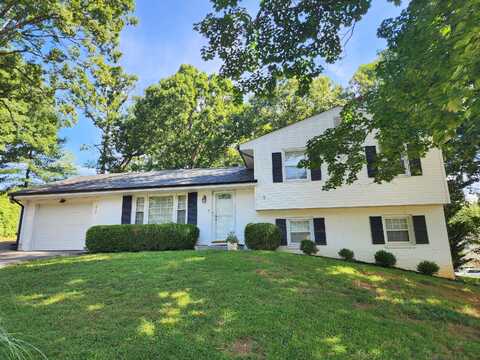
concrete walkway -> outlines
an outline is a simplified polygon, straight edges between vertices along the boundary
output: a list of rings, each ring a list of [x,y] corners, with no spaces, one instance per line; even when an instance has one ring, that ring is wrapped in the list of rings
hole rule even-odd
[[[59,256],[67,256],[78,255],[84,253],[81,251],[17,251],[11,250],[10,245],[14,243],[2,242],[0,245],[0,268],[4,267],[11,264],[15,264],[27,261],[39,259],[48,258]]]

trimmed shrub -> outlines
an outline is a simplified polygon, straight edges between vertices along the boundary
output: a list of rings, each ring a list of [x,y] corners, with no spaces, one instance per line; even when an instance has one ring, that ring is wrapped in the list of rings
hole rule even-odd
[[[300,245],[300,249],[304,254],[309,255],[316,254],[318,251],[318,249],[313,241],[304,239],[306,240],[302,240]]]
[[[338,255],[342,258],[347,261],[352,261],[354,258],[354,252],[351,250],[344,248],[338,252]]]
[[[384,250],[380,250],[375,253],[375,260],[376,264],[385,267],[393,267],[396,263],[396,257],[391,253]]]
[[[417,266],[417,271],[421,273],[426,275],[430,275],[430,276],[435,274],[439,271],[439,267],[435,262],[427,261],[421,261]]]
[[[122,225],[107,225],[93,226],[87,231],[86,238],[86,247],[91,252],[124,252],[147,251],[176,250],[193,249],[198,239],[199,233],[199,229],[194,225],[168,223],[170,224]]]
[[[276,225],[269,223],[249,223],[245,228],[245,242],[248,248],[254,250],[276,250],[280,246],[281,240],[281,233],[279,229]]]

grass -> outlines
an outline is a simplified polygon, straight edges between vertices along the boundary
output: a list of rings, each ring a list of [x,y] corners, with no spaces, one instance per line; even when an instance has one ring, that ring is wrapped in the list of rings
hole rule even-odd
[[[227,359],[231,358],[262,359],[477,359],[480,352],[480,286],[450,281],[402,271],[329,259],[276,252],[249,252],[183,251],[86,255],[78,257],[48,259],[0,269],[0,317],[9,332],[40,349],[49,359]]]

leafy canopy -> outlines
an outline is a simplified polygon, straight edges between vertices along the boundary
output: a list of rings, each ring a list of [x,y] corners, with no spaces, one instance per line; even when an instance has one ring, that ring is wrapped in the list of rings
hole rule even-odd
[[[245,140],[263,135],[267,133],[287,126],[295,122],[303,120],[309,117],[337,106],[345,104],[344,92],[341,86],[334,84],[327,76],[319,76],[313,80],[309,90],[304,94],[300,94],[299,89],[299,81],[296,79],[285,79],[279,82],[270,96],[254,95],[248,99],[242,122],[244,136],[248,138],[239,140]]]
[[[58,112],[65,116],[65,120],[72,121],[76,116],[75,109],[67,94],[83,80],[76,75],[82,73],[89,73],[89,62],[91,58],[104,57],[109,61],[119,59],[118,47],[120,30],[127,24],[134,24],[136,20],[131,15],[134,9],[134,0],[119,0],[115,1],[103,0],[80,1],[76,0],[44,0],[40,1],[22,0],[4,0],[0,4],[0,109],[6,109],[14,115],[17,110],[15,101],[30,101],[33,96],[50,99],[53,92],[56,96],[55,106]],[[40,78],[44,83],[39,87]]]
[[[322,60],[332,64],[339,59],[344,44],[351,35],[356,22],[360,20],[370,7],[372,0],[339,0],[334,2],[323,0],[267,0],[259,1],[258,10],[254,15],[246,7],[241,6],[242,0],[211,0],[214,9],[200,22],[195,25],[195,29],[207,38],[208,43],[202,50],[202,57],[206,60],[211,60],[218,56],[222,61],[221,74],[239,82],[244,92],[268,93],[274,90],[279,79],[288,78],[297,78],[302,92],[306,91],[312,79],[316,77],[323,71]]]
[[[133,109],[133,116],[129,116],[120,127],[121,151],[124,155],[132,154],[135,149],[141,149],[141,160],[133,163],[132,168],[155,169],[208,167],[218,163],[218,159],[225,153],[238,136],[238,120],[242,110],[242,101],[230,80],[224,79],[216,75],[208,75],[189,65],[182,65],[177,73],[147,88],[144,96],[137,99]]]
[[[327,163],[330,175],[326,188],[331,188],[354,181],[364,162],[363,143],[368,134],[373,133],[379,143],[376,182],[389,181],[400,172],[400,156],[405,155],[411,158],[423,156],[430,149],[436,147],[449,152],[455,143],[469,144],[464,156],[473,160],[477,167],[479,163],[478,146],[480,100],[480,26],[475,16],[480,10],[480,1],[474,0],[464,2],[432,0],[428,2],[413,0],[398,18],[385,20],[379,30],[379,35],[387,40],[388,47],[377,64],[373,65],[374,69],[363,69],[363,75],[369,71],[376,76],[361,95],[354,99],[344,108],[341,125],[309,141],[307,152],[310,158]],[[460,160],[459,169],[478,175],[471,166]]]
[[[80,84],[75,90],[75,95],[72,100],[84,111],[85,115],[101,132],[101,143],[94,146],[99,151],[99,157],[96,166],[100,173],[104,173],[107,171],[118,171],[122,169],[127,165],[116,149],[116,143],[119,132],[118,128],[124,120],[125,116],[125,105],[134,86],[137,79],[136,76],[126,74],[120,66],[105,63],[101,57],[93,59],[90,64],[91,72],[91,77],[84,73],[78,75],[82,80]]]

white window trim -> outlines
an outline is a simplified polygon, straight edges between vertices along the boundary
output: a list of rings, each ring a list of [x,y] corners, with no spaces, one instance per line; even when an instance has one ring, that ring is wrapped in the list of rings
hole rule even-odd
[[[149,218],[149,205],[151,197],[166,197],[173,196],[173,207],[172,222],[175,223],[177,222],[178,208],[178,196],[185,196],[186,198],[185,210],[186,214],[185,219],[185,224],[189,223],[188,222],[188,192],[170,193],[160,193],[151,192],[147,193],[144,193],[134,196],[132,204],[132,209],[131,224],[135,224],[136,208],[136,204],[137,198],[144,198],[144,211],[143,224],[149,224],[148,220]]]
[[[298,248],[300,247],[300,243],[295,243],[291,241],[291,237],[290,224],[291,221],[308,221],[309,223],[310,237],[311,241],[315,242],[314,235],[314,233],[313,218],[288,218],[286,219],[287,225],[287,246],[290,247]]]
[[[402,161],[404,166],[405,172],[397,175],[399,177],[409,177],[411,176],[410,163],[407,155],[402,155],[401,157],[401,161]]]
[[[387,247],[396,248],[414,247],[416,244],[416,242],[414,234],[412,216],[410,215],[382,215],[382,222],[385,240],[385,244]],[[409,240],[408,242],[392,242],[388,240],[388,235],[386,225],[386,219],[407,219],[408,230]]]
[[[283,149],[282,152],[282,169],[283,181],[286,182],[307,182],[311,181],[311,173],[309,168],[306,168],[306,173],[307,177],[304,179],[287,179],[287,174],[286,167],[287,169],[286,162],[286,153],[293,152],[305,152],[305,148],[289,148],[287,149]]]

